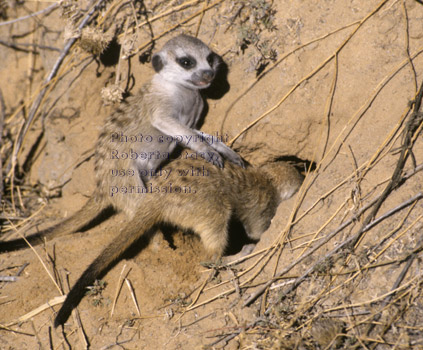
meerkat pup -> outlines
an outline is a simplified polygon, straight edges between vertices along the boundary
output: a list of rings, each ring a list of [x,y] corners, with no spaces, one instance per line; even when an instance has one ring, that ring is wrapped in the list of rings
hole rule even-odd
[[[117,211],[123,211],[131,220],[140,201],[140,193],[145,192],[145,183],[151,176],[157,176],[156,172],[162,162],[168,160],[177,143],[196,152],[197,156],[203,158],[219,167],[223,167],[222,156],[238,166],[243,166],[243,159],[220,140],[195,129],[198,123],[203,110],[204,102],[200,90],[209,87],[216,74],[221,58],[199,39],[186,35],[179,35],[168,41],[159,52],[153,55],[152,64],[156,73],[150,82],[143,86],[138,94],[128,99],[111,115],[107,119],[98,139],[95,151],[95,168],[96,188],[90,200],[74,215],[55,226],[28,237],[29,244],[41,244],[45,239],[76,232],[89,224],[106,208],[112,207]],[[15,250],[27,247],[27,243],[22,239],[0,242],[0,252]]]
[[[199,235],[207,251],[215,257],[222,256],[228,243],[228,225],[232,216],[236,217],[243,225],[247,234],[251,239],[258,240],[263,232],[268,228],[280,202],[291,197],[299,189],[304,177],[293,167],[283,162],[278,162],[258,168],[252,167],[244,168],[228,163],[222,170],[200,160],[187,159],[170,162],[165,168],[170,174],[167,178],[162,176],[151,180],[149,193],[141,203],[133,217],[114,240],[108,245],[85,271],[70,291],[55,319],[55,326],[63,324],[68,318],[72,310],[80,301],[84,295],[87,287],[93,284],[95,280],[104,274],[127,250],[134,243],[153,234],[155,225],[162,223],[170,223],[180,228],[192,230]]]

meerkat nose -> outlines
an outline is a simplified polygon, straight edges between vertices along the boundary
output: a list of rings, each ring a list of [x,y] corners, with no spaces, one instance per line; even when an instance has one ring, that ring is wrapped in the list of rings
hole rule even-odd
[[[213,80],[214,76],[214,72],[211,70],[205,70],[201,72],[201,77],[204,81],[209,82],[211,82]]]

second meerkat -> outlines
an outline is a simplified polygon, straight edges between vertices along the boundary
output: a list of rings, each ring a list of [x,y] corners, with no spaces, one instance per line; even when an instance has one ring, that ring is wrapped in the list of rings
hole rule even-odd
[[[179,35],[167,42],[159,52],[153,55],[152,64],[156,73],[150,82],[143,86],[139,93],[121,104],[114,114],[108,117],[98,139],[95,151],[95,167],[96,189],[86,204],[72,216],[55,226],[28,237],[30,244],[41,244],[45,237],[54,237],[76,232],[90,223],[106,208],[112,207],[116,210],[125,212],[129,219],[133,217],[140,200],[140,194],[150,176],[160,165],[174,149],[178,143],[199,153],[208,161],[219,167],[223,166],[222,155],[232,163],[243,166],[243,161],[232,149],[217,140],[210,142],[211,136],[196,130],[205,103],[199,91],[210,86],[216,74],[220,60],[219,56],[199,39],[186,35]],[[27,247],[26,242],[22,239],[0,242],[0,252],[15,250]],[[123,142],[120,135],[143,135],[149,138],[139,142]],[[112,171],[126,171],[126,177],[112,176]],[[118,193],[121,188],[134,189],[134,194]]]
[[[219,257],[223,254],[228,242],[228,226],[231,218],[235,217],[242,223],[247,234],[251,239],[258,240],[264,231],[268,228],[280,202],[291,197],[299,189],[304,177],[293,167],[284,162],[276,162],[259,168],[253,167],[244,168],[228,163],[223,170],[199,160],[187,159],[170,162],[165,168],[172,170],[169,177],[160,176],[152,180],[152,190],[138,208],[133,217],[110,244],[106,247],[75,283],[55,319],[55,327],[64,323],[86,292],[86,287],[91,285],[127,251],[129,247],[143,237],[146,239],[154,233],[154,227],[161,223],[169,223],[183,229],[190,229],[199,235],[204,246],[209,253]]]

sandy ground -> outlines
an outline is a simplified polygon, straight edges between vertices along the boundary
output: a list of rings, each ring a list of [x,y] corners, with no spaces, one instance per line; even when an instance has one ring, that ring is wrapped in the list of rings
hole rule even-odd
[[[222,96],[210,99],[202,130],[212,134],[218,132],[236,139],[231,146],[252,164],[259,165],[280,158],[311,167],[299,195],[281,204],[269,230],[264,233],[251,258],[213,272],[202,266],[206,254],[198,237],[178,231],[172,235],[159,231],[147,249],[132,252],[106,274],[101,294],[86,296],[78,307],[82,327],[71,317],[63,333],[51,327],[58,304],[19,320],[22,316],[55,299],[72,284],[108,242],[115,237],[126,220],[122,214],[113,216],[88,231],[56,239],[40,247],[0,255],[0,276],[13,276],[26,265],[16,282],[0,282],[0,349],[83,349],[90,343],[92,349],[270,349],[351,348],[357,346],[382,349],[422,348],[423,301],[421,293],[421,243],[423,201],[406,202],[423,191],[423,175],[417,171],[423,160],[422,134],[413,134],[413,146],[402,173],[411,175],[389,194],[373,217],[378,217],[397,207],[396,212],[368,229],[354,248],[342,250],[321,261],[327,253],[358,232],[373,208],[357,215],[387,187],[400,157],[407,121],[414,116],[408,112],[423,77],[423,5],[414,0],[368,1],[361,0],[305,2],[300,0],[250,1],[235,1],[197,3],[144,26],[121,40],[135,42],[130,60],[117,59],[119,51],[112,44],[108,54],[96,59],[77,45],[72,49],[28,130],[17,159],[12,203],[11,178],[7,171],[15,141],[33,102],[64,46],[64,24],[67,20],[58,9],[10,24],[0,23],[0,86],[5,104],[1,150],[4,184],[1,239],[16,237],[14,225],[22,226],[22,220],[4,218],[31,217],[31,222],[45,228],[78,210],[94,191],[92,152],[100,127],[114,106],[103,104],[101,90],[115,83],[116,71],[120,68],[122,88],[132,94],[154,75],[150,63],[141,63],[145,48],[135,51],[154,36],[159,36],[153,52],[177,32],[196,34],[222,56],[228,66],[229,90]],[[47,8],[47,3],[0,1],[4,22]],[[273,277],[309,252],[251,305],[245,308],[242,303]],[[182,2],[144,1],[150,18],[179,6]],[[133,20],[131,7],[125,6],[116,16],[117,33],[124,33],[124,14]],[[311,267],[315,267],[287,298],[281,294]],[[109,36],[112,29],[111,1],[102,11],[108,16],[103,24]],[[146,19],[138,5],[134,6],[140,24]],[[325,239],[344,223],[350,223],[325,243]],[[159,35],[178,22],[185,22],[167,35]],[[183,20],[196,13],[201,13],[188,22]],[[82,11],[90,4],[81,2]]]

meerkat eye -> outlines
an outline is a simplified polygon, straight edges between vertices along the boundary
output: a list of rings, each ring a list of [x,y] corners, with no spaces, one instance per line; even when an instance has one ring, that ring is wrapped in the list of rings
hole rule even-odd
[[[207,61],[212,68],[215,62],[215,55],[214,53],[210,53],[207,57],[207,59],[206,57]]]
[[[185,69],[189,69],[194,68],[196,64],[196,60],[194,58],[187,56],[183,57],[181,57],[176,59],[177,63],[183,68]]]

